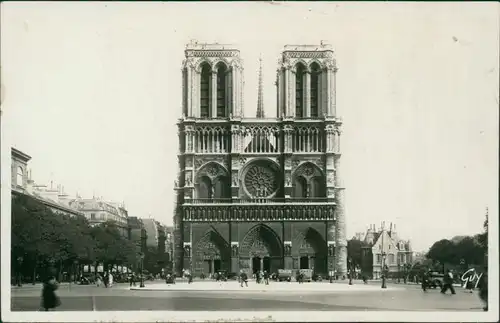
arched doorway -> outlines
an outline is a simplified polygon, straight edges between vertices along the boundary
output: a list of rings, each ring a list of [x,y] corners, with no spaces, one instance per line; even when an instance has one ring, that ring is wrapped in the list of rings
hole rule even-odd
[[[270,228],[262,224],[256,226],[249,231],[243,240],[240,249],[240,268],[250,274],[252,274],[258,271],[266,271],[269,273],[275,272],[282,267],[282,245],[280,240],[276,233]]]
[[[305,231],[298,233],[293,242],[292,247],[294,250],[293,255],[296,259],[297,266],[299,267],[295,269],[312,269],[315,273],[322,274],[327,274],[327,252],[328,252],[326,243],[324,239],[318,231],[312,228],[305,229]]]
[[[230,246],[220,234],[213,230],[208,230],[199,241],[196,245],[194,252],[196,259],[192,259],[195,265],[194,272],[198,275],[202,273],[207,276],[221,270],[229,271],[230,263]]]

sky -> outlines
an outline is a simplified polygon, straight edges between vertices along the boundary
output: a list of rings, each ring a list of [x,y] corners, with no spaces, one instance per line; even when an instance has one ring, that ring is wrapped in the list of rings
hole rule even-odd
[[[181,67],[185,46],[191,40],[238,45],[243,59],[245,115],[252,118],[256,112],[259,56],[263,59],[264,105],[267,117],[274,117],[276,108],[275,73],[280,54],[285,44],[318,44],[322,41],[332,44],[339,68],[337,76],[337,112],[344,120],[342,140],[342,175],[346,189],[347,237],[366,230],[370,224],[395,223],[400,237],[412,240],[413,250],[424,250],[440,239],[481,232],[486,206],[495,219],[498,212],[499,11],[497,3],[223,3],[84,3],[4,3],[1,12],[1,69],[4,94],[2,106],[2,152],[13,146],[32,156],[30,164],[35,182],[64,185],[66,193],[85,197],[100,196],[107,200],[124,201],[130,216],[152,217],[166,224],[172,224],[174,179],[176,175],[177,130],[174,123],[181,114]],[[8,177],[2,172],[2,187]]]

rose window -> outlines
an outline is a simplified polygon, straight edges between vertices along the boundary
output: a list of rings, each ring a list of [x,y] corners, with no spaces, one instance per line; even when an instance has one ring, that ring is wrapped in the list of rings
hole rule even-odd
[[[278,171],[276,166],[271,162],[258,162],[250,166],[246,172],[243,181],[245,188],[250,196],[254,198],[265,198],[270,197],[278,190],[279,186],[277,175]]]

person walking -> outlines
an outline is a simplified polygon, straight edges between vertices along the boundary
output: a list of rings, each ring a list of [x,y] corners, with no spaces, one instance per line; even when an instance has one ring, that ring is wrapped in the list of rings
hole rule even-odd
[[[429,268],[422,273],[421,284],[421,286],[423,291],[426,292],[428,285],[428,283],[430,279],[430,273]]]
[[[443,286],[441,292],[442,294],[446,294],[446,292],[449,288],[452,294],[456,294],[453,284],[453,274],[451,270],[447,269],[445,274],[443,278]]]
[[[134,273],[131,273],[129,277],[129,279],[130,287],[134,286],[134,287],[136,286],[135,275]]]
[[[484,311],[488,311],[488,275],[487,268],[485,268],[485,270],[481,277],[480,276],[478,284],[479,292],[479,296],[484,305],[483,309]]]
[[[269,285],[269,273],[266,271],[263,272],[263,273],[265,284],[265,285]]]
[[[96,286],[99,287],[100,287],[102,283],[102,279],[99,273],[98,275],[97,273],[96,278]]]
[[[111,272],[108,274],[108,281],[109,287],[112,287],[113,285],[113,278],[114,278]]]
[[[48,276],[46,280],[43,284],[41,306],[44,311],[52,310],[61,305],[61,301],[54,291],[58,289],[58,284],[55,278],[55,276],[52,271]]]
[[[108,288],[109,284],[109,273],[107,272],[106,271],[103,275],[103,283],[106,288]]]
[[[247,288],[248,286],[248,277],[246,273],[242,270],[240,270],[240,278],[241,286],[242,288],[244,283]]]

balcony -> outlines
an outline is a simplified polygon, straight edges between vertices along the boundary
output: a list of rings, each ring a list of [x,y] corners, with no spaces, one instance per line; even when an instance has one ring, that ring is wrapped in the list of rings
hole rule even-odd
[[[329,198],[322,197],[320,198],[258,198],[252,199],[248,198],[244,199],[236,198],[238,199],[225,198],[211,199],[207,198],[191,199],[185,200],[184,205],[211,205],[215,204],[232,205],[264,204],[285,204],[289,205],[298,204],[317,204],[334,204],[334,198]]]

